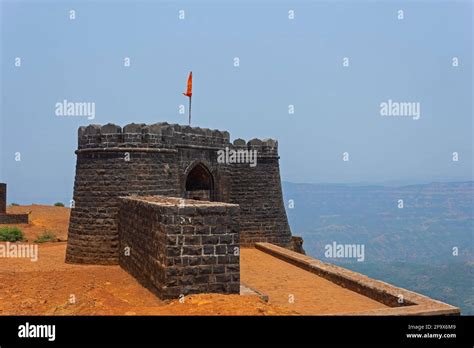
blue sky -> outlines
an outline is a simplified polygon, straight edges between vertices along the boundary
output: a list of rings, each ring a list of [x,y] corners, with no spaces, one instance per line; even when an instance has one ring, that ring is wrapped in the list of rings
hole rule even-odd
[[[185,124],[188,116],[179,114],[178,105],[187,103],[184,93],[188,71],[194,71],[193,125],[228,130],[233,138],[273,137],[279,140],[281,178],[288,181],[345,183],[398,181],[467,180],[472,178],[473,153],[472,148],[472,2],[468,1],[255,1],[80,1],[2,1],[1,46],[0,181],[9,183],[9,202],[32,203],[67,201],[72,197],[78,126],[92,123],[153,123],[162,121]],[[83,117],[59,117],[55,115],[55,104],[63,99],[96,103],[96,118],[90,121]],[[403,117],[381,117],[380,103],[389,100],[420,103],[421,115],[419,120]],[[130,57],[131,67],[123,67],[124,57]],[[69,20],[70,9],[76,10],[76,20]],[[288,20],[288,10],[295,10],[295,19]],[[349,152],[349,162],[342,161],[342,152]],[[459,67],[452,67],[452,57],[458,57]],[[451,154],[459,152],[459,162],[453,162]],[[288,114],[289,104],[295,105],[295,114]],[[397,19],[399,9],[404,10],[404,20]],[[21,67],[15,67],[15,57],[21,57]],[[349,67],[343,67],[343,57],[349,57]],[[185,21],[178,18],[180,9],[185,11]],[[234,67],[234,57],[240,58],[240,67]],[[21,152],[21,161],[15,161],[15,152]]]

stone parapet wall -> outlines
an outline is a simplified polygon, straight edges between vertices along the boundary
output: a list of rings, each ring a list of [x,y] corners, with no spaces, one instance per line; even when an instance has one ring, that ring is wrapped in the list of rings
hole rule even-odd
[[[29,214],[7,214],[6,210],[7,202],[7,184],[3,183],[0,183],[0,224],[16,224],[29,223]]]
[[[188,145],[214,147],[221,147],[229,144],[229,133],[225,131],[213,130],[205,128],[183,126],[164,122],[149,125],[132,123],[122,127],[114,124],[100,125],[90,125],[86,127],[80,127],[78,131],[79,149],[90,148],[132,147],[158,148],[167,147],[171,148],[177,145]]]
[[[29,215],[27,214],[0,214],[0,224],[18,224],[29,223]]]
[[[365,296],[391,307],[392,308],[376,309],[363,312],[352,313],[355,315],[379,315],[383,316],[392,315],[460,315],[460,309],[440,301],[435,300],[423,295],[377,280],[368,277],[362,274],[328,263],[326,263],[308,256],[268,243],[255,243],[257,249],[324,278],[338,285]]]
[[[5,183],[0,183],[0,214],[5,214],[6,212],[6,208],[7,204],[6,199],[7,188]]]
[[[119,217],[119,228],[120,250],[119,264],[145,286],[161,298],[166,299],[197,293],[215,293],[238,294],[240,290],[239,223],[239,207],[233,204],[188,200],[163,196],[143,197],[121,197]]]
[[[286,247],[291,247],[291,232],[287,218],[282,195],[279,167],[278,158],[261,158],[255,167],[251,167],[247,165],[234,165],[231,171],[231,183],[230,202],[239,204],[241,211],[241,246],[252,246],[257,242],[266,242]]]
[[[168,148],[185,147],[206,148],[218,150],[227,147],[239,149],[253,149],[258,150],[259,155],[277,155],[278,144],[276,140],[270,139],[253,139],[247,142],[242,139],[237,139],[231,144],[229,132],[205,128],[185,126],[163,122],[154,124],[129,124],[123,127],[110,123],[102,126],[94,124],[87,126],[83,126],[78,129],[78,149],[136,148]]]
[[[234,150],[253,150],[257,151],[258,157],[268,157],[266,156],[274,157],[278,157],[278,141],[271,139],[265,139],[261,140],[257,138],[254,138],[246,142],[242,139],[238,139],[234,140],[232,145]]]

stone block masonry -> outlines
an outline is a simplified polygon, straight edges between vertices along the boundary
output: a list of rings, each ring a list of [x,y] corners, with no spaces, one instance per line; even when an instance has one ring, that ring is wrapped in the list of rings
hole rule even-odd
[[[6,214],[6,184],[4,183],[0,183],[0,214]]]
[[[0,224],[28,224],[29,222],[29,218],[28,214],[0,214]]]
[[[162,299],[177,298],[182,295],[206,293],[240,294],[239,206],[234,204],[183,199],[163,196],[130,196],[120,198],[118,225],[120,245],[119,264],[142,284]]]
[[[4,183],[0,183],[0,224],[15,224],[28,223],[29,219],[28,214],[7,214],[6,209],[7,203],[7,185]]]
[[[257,242],[268,242],[292,249],[292,237],[283,202],[280,179],[278,141],[270,139],[234,140],[231,144],[229,132],[167,123],[143,124],[132,123],[122,127],[112,124],[79,127],[76,169],[73,198],[75,205],[71,211],[66,258],[67,263],[104,264],[117,264],[119,259],[118,214],[121,197],[133,195],[144,196],[160,195],[172,197],[223,202],[240,205],[240,242],[242,246],[252,246]],[[219,160],[218,152],[224,150],[250,151],[257,154],[255,166],[244,163],[227,163]]]

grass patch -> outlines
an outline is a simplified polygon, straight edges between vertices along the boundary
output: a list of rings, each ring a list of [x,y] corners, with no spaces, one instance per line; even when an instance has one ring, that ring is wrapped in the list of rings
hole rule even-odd
[[[24,239],[24,235],[22,231],[19,228],[15,227],[11,227],[5,226],[7,227],[1,227],[0,230],[0,241],[3,242],[12,242],[23,241]]]
[[[61,202],[57,202],[53,205],[59,207],[64,207],[64,204]]]
[[[46,231],[35,240],[34,241],[35,243],[39,243],[52,242],[57,241],[57,238],[55,234],[49,231]]]

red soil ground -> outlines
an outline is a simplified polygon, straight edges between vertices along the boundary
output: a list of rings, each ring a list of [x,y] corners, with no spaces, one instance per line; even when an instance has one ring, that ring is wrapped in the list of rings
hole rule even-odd
[[[184,299],[184,304],[179,301],[162,301],[140,285],[135,279],[118,266],[73,265],[64,263],[66,246],[65,242],[39,244],[39,255],[37,263],[23,258],[0,258],[0,315],[296,315],[300,314],[313,315],[347,313],[386,307],[380,303],[338,286],[324,279],[255,249],[243,249],[241,255],[241,280],[244,284],[270,297],[268,303],[256,296],[205,294],[189,296]],[[17,225],[24,233],[30,243],[47,230],[52,232],[61,240],[67,240],[67,228],[69,217],[69,208],[33,205],[27,206],[9,207],[8,211],[12,213],[21,213],[30,211],[30,224]]]

